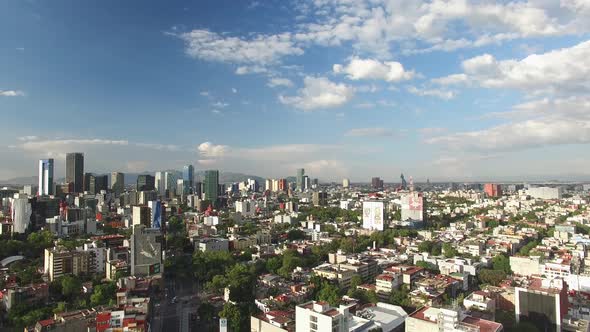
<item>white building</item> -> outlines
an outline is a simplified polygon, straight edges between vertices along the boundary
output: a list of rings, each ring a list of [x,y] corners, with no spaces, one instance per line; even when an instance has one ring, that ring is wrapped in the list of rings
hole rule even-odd
[[[363,228],[365,229],[384,230],[384,202],[380,201],[363,201]]]
[[[333,308],[326,302],[321,302],[311,301],[306,303],[296,306],[296,332],[321,332],[325,331],[338,332],[348,332],[349,307],[341,305],[339,308]]]
[[[16,197],[11,199],[11,216],[13,223],[12,232],[15,233],[25,233],[25,232],[29,226],[32,213],[32,208],[30,203],[28,197],[20,197],[17,195],[14,196]]]
[[[218,251],[228,251],[229,249],[229,242],[227,239],[221,238],[203,238],[205,239],[200,239],[195,247],[199,250],[203,252]]]
[[[532,187],[527,190],[527,195],[528,195],[534,198],[544,199],[548,200],[553,199],[562,199],[563,189],[562,187]]]
[[[350,184],[350,180],[348,178],[344,178],[342,184],[344,189],[345,188],[349,188]]]
[[[245,200],[243,201],[236,201],[235,204],[235,212],[241,213],[242,215],[243,216],[247,217],[251,217],[255,215],[256,209],[256,202],[253,200]]]
[[[401,220],[404,221],[408,220],[421,221],[425,221],[426,211],[426,199],[421,193],[415,192],[412,192],[401,195]]]

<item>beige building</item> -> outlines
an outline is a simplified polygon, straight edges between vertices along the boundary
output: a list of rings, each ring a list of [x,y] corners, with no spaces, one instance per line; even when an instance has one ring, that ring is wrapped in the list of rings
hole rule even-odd
[[[64,275],[72,275],[89,274],[94,273],[96,269],[94,256],[92,252],[88,251],[68,250],[62,247],[46,248],[44,255],[44,274],[48,274],[50,282]]]

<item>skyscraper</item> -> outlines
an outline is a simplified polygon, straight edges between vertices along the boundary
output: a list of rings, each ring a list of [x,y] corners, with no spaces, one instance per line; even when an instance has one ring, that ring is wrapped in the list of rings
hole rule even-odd
[[[112,172],[111,175],[111,190],[116,193],[119,194],[124,191],[124,173],[118,172]]]
[[[155,173],[155,188],[159,195],[164,196],[165,196],[165,172],[162,172],[160,171]]]
[[[384,183],[382,179],[379,178],[381,177],[373,177],[371,181],[372,190],[373,189],[383,189],[384,185]]]
[[[66,158],[66,183],[73,183],[73,189],[75,193],[83,192],[84,178],[84,153],[67,153]]]
[[[219,194],[219,170],[208,170],[205,172],[204,189],[205,199],[209,200],[214,203],[217,201]]]
[[[54,175],[54,159],[43,159],[39,161],[39,185],[38,192],[39,196],[46,195],[53,195],[54,193],[53,185]]]
[[[187,189],[189,188],[193,188],[194,184],[194,167],[191,165],[185,165],[183,168],[183,178],[185,186],[185,192],[188,193]]]
[[[303,191],[304,189],[304,181],[303,176],[304,178],[305,171],[302,167],[301,169],[297,169],[296,182],[296,189],[300,191]]]
[[[137,179],[137,183],[136,187],[137,191],[145,191],[154,190],[155,188],[155,180],[154,176],[143,174],[145,175],[139,175]]]

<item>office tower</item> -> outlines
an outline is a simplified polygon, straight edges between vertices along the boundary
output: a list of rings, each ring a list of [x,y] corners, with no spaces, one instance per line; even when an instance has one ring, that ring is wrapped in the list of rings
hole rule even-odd
[[[279,191],[283,191],[284,192],[288,190],[288,185],[287,180],[283,178],[284,179],[279,179],[278,188]]]
[[[132,215],[132,219],[133,225],[143,225],[147,227],[151,227],[151,211],[149,207],[147,206],[141,205],[143,206],[133,206]]]
[[[203,183],[201,182],[195,182],[194,185],[194,194],[200,199],[202,198],[203,188]]]
[[[296,189],[300,191],[304,191],[304,181],[303,176],[304,178],[305,170],[302,168],[298,169],[297,168],[296,183]]]
[[[95,175],[94,178],[94,185],[95,185],[94,189],[94,193],[99,193],[103,190],[107,191],[108,187],[108,175],[104,174],[105,175]]]
[[[187,165],[183,167],[183,174],[182,178],[184,181],[185,187],[185,193],[189,193],[186,189],[193,188],[194,186],[194,167],[191,165]]]
[[[484,191],[487,195],[489,197],[498,197],[502,196],[502,190],[500,185],[498,184],[490,183],[486,183],[484,186]]]
[[[39,196],[46,195],[53,195],[54,193],[53,185],[54,177],[54,159],[43,159],[39,161],[39,185],[38,192]]]
[[[21,234],[26,232],[26,231],[29,226],[32,213],[32,208],[30,203],[28,197],[21,197],[17,198],[10,198],[11,206],[11,216],[13,224],[12,232]]]
[[[90,192],[90,187],[94,188],[94,181],[95,183],[94,175],[91,173],[84,173],[83,187],[83,191],[86,191]],[[92,192],[90,193],[95,193],[93,192]]]
[[[188,194],[188,187],[185,183],[185,180],[183,179],[177,179],[176,183],[176,187],[175,191],[176,195],[182,198],[186,195]]]
[[[162,205],[161,201],[157,200],[158,201],[149,201],[148,204],[147,204],[150,210],[150,214],[151,228],[160,229],[162,224]]]
[[[219,194],[219,170],[208,170],[205,172],[204,191],[204,195],[205,195],[204,199],[209,200],[212,202],[216,202],[218,198]]]
[[[400,176],[401,184],[401,188],[402,190],[406,190],[408,189],[407,182],[404,177],[403,172]]]
[[[83,192],[84,178],[84,153],[66,153],[66,183],[73,183],[73,192],[78,193]]]
[[[117,194],[120,194],[124,189],[124,173],[118,172],[112,172],[111,175],[111,190]]]
[[[265,190],[272,191],[272,185],[273,179],[266,179],[265,182]]]
[[[182,174],[179,174],[179,172],[173,171],[166,171],[164,174],[164,184],[165,192],[167,193],[168,197],[173,197],[176,193],[177,179],[182,177]]]
[[[131,275],[135,276],[142,277],[163,273],[164,267],[162,263],[162,235],[159,229],[149,228],[143,225],[134,225],[133,232],[130,239],[131,255]]]
[[[379,178],[381,177],[373,177],[371,183],[372,190],[373,189],[379,189],[377,190],[383,189],[384,185],[384,183],[382,179]]]
[[[303,176],[302,184],[303,182],[302,189],[303,191],[307,190],[311,188],[311,183],[310,178],[306,175]]]
[[[314,191],[312,195],[312,201],[314,206],[326,206],[327,204],[327,193],[322,191]]]
[[[165,179],[164,181],[165,176],[165,172],[156,172],[155,175],[155,189],[161,196],[165,196]]]
[[[139,175],[137,179],[137,183],[136,187],[137,191],[150,191],[155,189],[155,177],[150,175]]]
[[[349,188],[350,184],[350,180],[348,178],[344,178],[342,184],[343,184],[343,188]]]

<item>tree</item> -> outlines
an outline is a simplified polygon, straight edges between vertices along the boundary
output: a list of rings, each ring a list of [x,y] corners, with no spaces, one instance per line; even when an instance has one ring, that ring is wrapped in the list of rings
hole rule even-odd
[[[226,273],[227,286],[230,291],[230,300],[237,302],[251,302],[254,296],[254,290],[256,282],[256,277],[248,267],[244,264],[236,264]]]
[[[277,273],[277,272],[282,266],[282,261],[281,257],[270,257],[266,262],[266,270],[272,273]]]
[[[58,302],[57,307],[53,309],[53,313],[57,314],[60,313],[67,311],[67,303],[65,302]]]
[[[499,270],[505,272],[506,274],[510,274],[511,272],[509,259],[506,255],[500,254],[492,258],[493,268],[495,270]]]
[[[356,289],[357,287],[358,286],[362,284],[363,282],[362,278],[358,275],[354,275],[351,279],[350,289]]]
[[[114,300],[116,296],[117,287],[115,282],[107,282],[109,283],[102,284],[95,286],[92,294],[90,298],[90,302],[92,306],[95,306],[108,304]]]
[[[318,295],[318,299],[321,301],[325,301],[327,302],[332,306],[337,307],[340,303],[341,298],[338,287],[328,282],[324,282],[322,287]]]
[[[416,266],[421,267],[433,273],[437,273],[439,272],[438,268],[434,264],[424,261],[420,261],[416,263]]]
[[[199,316],[200,316],[200,320],[202,320],[207,322],[212,321],[215,313],[215,308],[209,303],[205,302],[200,305],[197,311]]]
[[[224,305],[222,310],[219,314],[219,316],[227,319],[231,331],[241,331],[242,321],[243,320],[242,315],[238,306],[229,302]]]
[[[433,242],[429,241],[422,241],[418,246],[418,250],[421,252],[431,252],[433,247]]]
[[[458,255],[458,252],[451,243],[444,243],[442,246],[442,250],[446,258],[450,258],[454,257]]]
[[[406,306],[406,307],[411,305],[411,301],[409,299],[409,290],[407,286],[408,285],[403,285],[398,289],[394,289],[391,293],[389,299],[389,303],[396,305],[402,306]]]
[[[506,279],[506,273],[502,270],[483,269],[478,272],[478,278],[481,283],[495,285],[493,286],[498,286],[502,281]]]
[[[64,276],[61,281],[62,291],[62,295],[66,298],[71,300],[79,295],[81,290],[82,284],[79,278],[78,278],[74,276]]]

